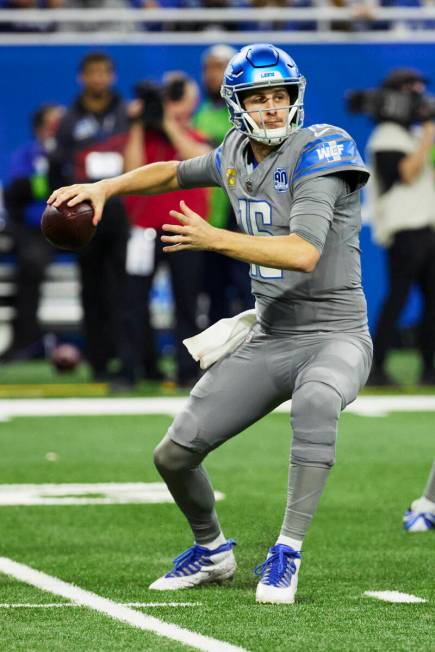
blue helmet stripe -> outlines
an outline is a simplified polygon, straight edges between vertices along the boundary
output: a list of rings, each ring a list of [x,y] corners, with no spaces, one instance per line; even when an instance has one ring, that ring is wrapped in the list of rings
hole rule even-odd
[[[304,117],[303,104],[305,81],[293,59],[283,50],[267,43],[257,43],[243,47],[230,61],[225,72],[221,93],[228,108],[231,122],[236,129],[247,136],[270,145],[278,145],[294,131],[302,126]],[[268,129],[264,126],[256,125],[255,120],[250,117],[244,109],[242,100],[240,95],[242,91],[257,88],[271,88],[275,86],[285,86],[289,95],[289,100],[287,124],[282,129],[282,133],[272,133],[279,130]]]

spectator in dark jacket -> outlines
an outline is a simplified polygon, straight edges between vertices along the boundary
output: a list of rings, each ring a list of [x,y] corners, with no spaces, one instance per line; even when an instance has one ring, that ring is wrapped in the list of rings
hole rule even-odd
[[[57,187],[73,183],[94,182],[104,177],[117,175],[123,171],[123,153],[128,125],[127,106],[113,89],[115,78],[113,61],[105,53],[90,53],[79,64],[79,78],[83,91],[64,115],[59,128],[56,151],[52,159],[51,174],[52,186]],[[79,255],[78,259],[81,275],[82,292],[81,296],[84,315],[84,332],[86,340],[88,360],[95,380],[107,380],[109,360],[118,356],[120,329],[120,306],[125,274],[125,262],[128,227],[126,215],[121,201],[116,197],[107,204],[104,219],[91,242]]]

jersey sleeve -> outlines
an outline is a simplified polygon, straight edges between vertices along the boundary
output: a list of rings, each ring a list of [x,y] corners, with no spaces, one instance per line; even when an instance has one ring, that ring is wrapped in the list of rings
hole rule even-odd
[[[322,252],[329,230],[333,220],[334,208],[338,200],[350,192],[350,186],[340,175],[334,174],[320,178],[311,178],[299,184],[296,189],[290,215],[290,232],[298,235]]]
[[[302,149],[294,170],[292,180],[293,188],[306,180],[339,172],[346,176],[353,190],[360,188],[365,185],[369,177],[369,173],[359,153],[355,143],[349,134],[341,129],[327,125],[317,125],[311,129],[312,136]]]
[[[180,162],[177,168],[177,176],[179,184],[182,189],[187,189],[205,187],[222,186],[221,167],[221,156],[222,148],[221,146],[206,155],[197,157]]]

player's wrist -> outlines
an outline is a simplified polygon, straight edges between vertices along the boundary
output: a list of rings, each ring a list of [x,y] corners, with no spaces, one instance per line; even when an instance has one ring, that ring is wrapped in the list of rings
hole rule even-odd
[[[228,240],[228,236],[232,236],[231,232],[225,229],[213,227],[213,236],[210,240],[210,245],[209,250],[218,253],[223,254],[227,254],[229,244]]]
[[[113,188],[113,181],[110,179],[105,179],[98,181],[95,185],[102,191],[105,200],[109,199],[111,197],[115,194],[116,194],[116,189]]]

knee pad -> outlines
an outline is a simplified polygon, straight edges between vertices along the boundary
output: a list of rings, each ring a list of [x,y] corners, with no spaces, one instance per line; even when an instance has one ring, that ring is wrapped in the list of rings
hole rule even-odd
[[[178,472],[188,470],[196,467],[201,463],[202,457],[196,453],[175,443],[166,435],[156,448],[154,452],[154,464],[161,474]]]
[[[342,397],[334,388],[322,382],[310,381],[301,385],[294,394],[292,401],[292,419],[293,437],[291,459],[293,463],[327,467],[331,467],[335,462],[335,448],[337,432],[337,424],[342,404]]]

